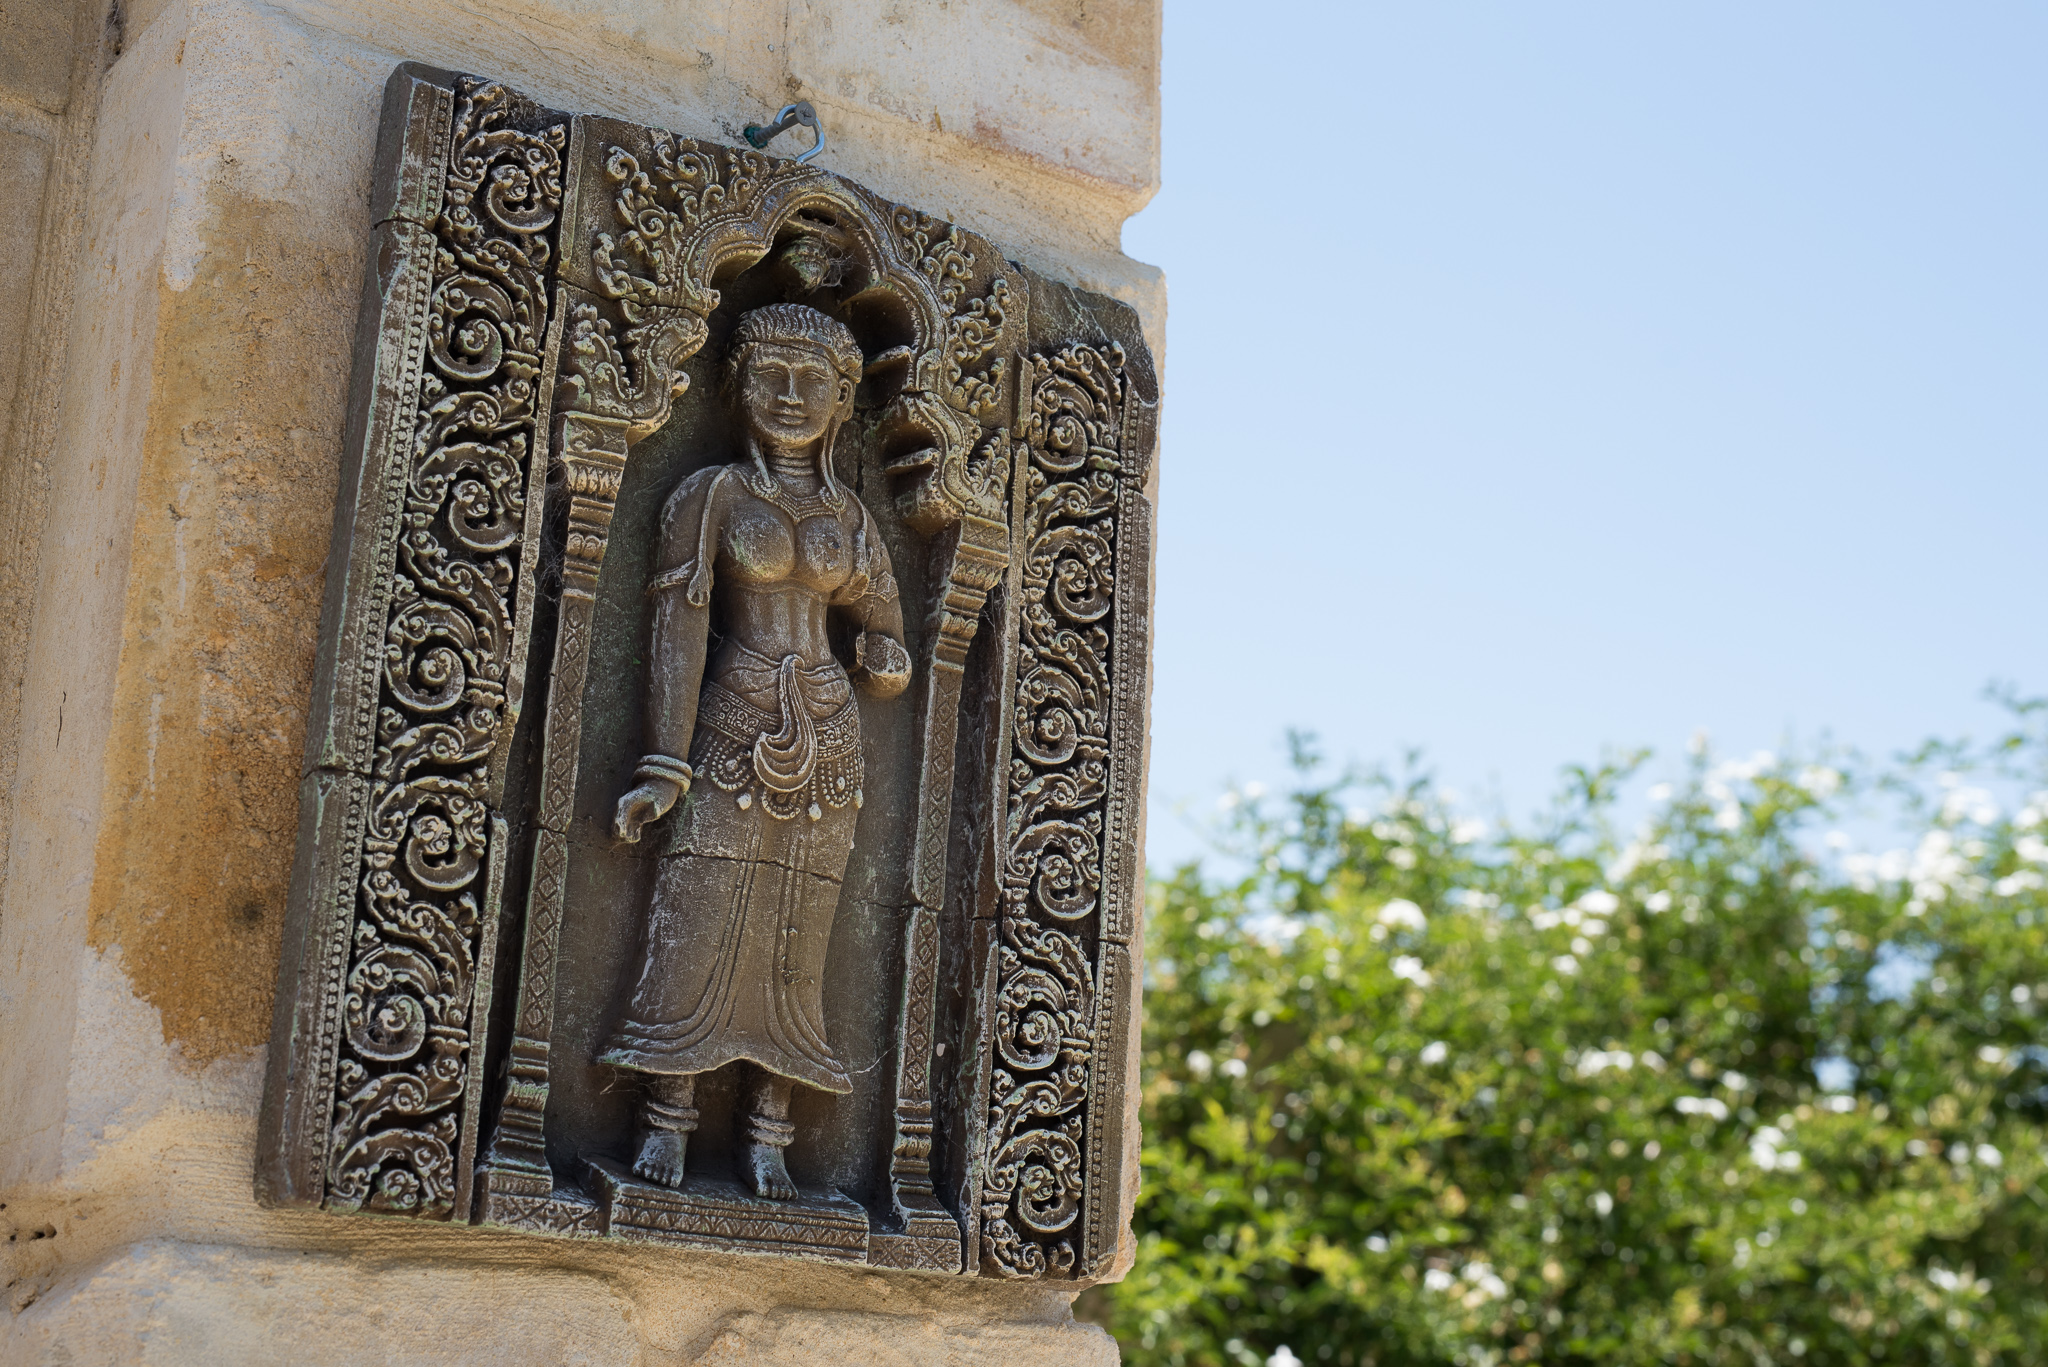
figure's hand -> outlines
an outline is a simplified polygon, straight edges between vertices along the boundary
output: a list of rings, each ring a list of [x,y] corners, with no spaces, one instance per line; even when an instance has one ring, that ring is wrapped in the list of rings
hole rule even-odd
[[[895,637],[879,632],[865,632],[856,639],[854,648],[855,664],[852,676],[870,695],[882,698],[894,697],[902,691],[910,679],[913,664],[906,649]]]
[[[682,792],[681,785],[667,778],[648,777],[621,797],[615,814],[614,835],[621,841],[634,844],[640,839],[643,827],[648,823],[660,819],[675,805]]]

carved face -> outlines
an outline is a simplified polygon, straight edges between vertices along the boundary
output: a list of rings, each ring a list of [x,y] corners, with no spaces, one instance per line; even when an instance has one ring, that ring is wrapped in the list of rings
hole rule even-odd
[[[853,387],[822,354],[812,349],[774,344],[756,344],[746,354],[740,385],[740,398],[751,427],[762,441],[785,448],[806,445],[821,438],[836,412],[852,399]]]

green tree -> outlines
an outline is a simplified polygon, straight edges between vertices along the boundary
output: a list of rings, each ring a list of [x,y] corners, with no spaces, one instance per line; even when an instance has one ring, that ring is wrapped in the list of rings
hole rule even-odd
[[[1186,866],[1152,886],[1145,1009],[1144,1172],[1133,1273],[1088,1300],[1135,1364],[1337,1363],[2026,1364],[2048,1360],[2048,1062],[2038,1010],[2048,990],[2048,792],[2006,815],[1992,795],[2048,789],[2048,749],[2026,704],[2014,733],[1982,753],[1941,745],[1881,772],[1762,756],[1732,764],[1695,754],[1683,783],[1650,789],[1648,820],[1629,839],[1614,824],[1615,794],[1641,758],[1575,771],[1551,814],[1523,830],[1465,823],[1422,776],[1327,777],[1298,741],[1299,787],[1279,800],[1241,800],[1222,840],[1234,882]],[[1879,857],[1844,851],[1836,820],[1869,821],[1876,803],[1908,824],[1906,848]]]

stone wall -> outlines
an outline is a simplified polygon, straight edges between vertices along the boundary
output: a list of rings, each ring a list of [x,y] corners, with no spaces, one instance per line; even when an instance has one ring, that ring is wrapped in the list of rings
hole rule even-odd
[[[0,160],[16,189],[0,213],[0,626],[0,1204],[1,1360],[11,1362],[1112,1362],[1115,1348],[1053,1289],[547,1242],[447,1228],[263,1211],[251,1197],[250,1162],[282,913],[296,830],[296,788],[340,448],[380,92],[399,59],[498,76],[557,108],[605,112],[727,142],[792,98],[815,103],[832,139],[823,165],[986,234],[1021,262],[1134,304],[1159,354],[1165,301],[1157,273],[1120,255],[1119,225],[1152,194],[1157,167],[1158,0],[765,0],[749,5],[626,0],[136,0],[118,7],[10,6],[0,15]]]

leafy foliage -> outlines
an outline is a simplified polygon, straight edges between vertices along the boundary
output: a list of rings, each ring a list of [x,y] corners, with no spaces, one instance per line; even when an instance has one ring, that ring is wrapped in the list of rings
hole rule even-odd
[[[1632,840],[1614,829],[1614,794],[1641,758],[1575,772],[1551,815],[1526,831],[1464,823],[1424,777],[1326,776],[1297,740],[1298,788],[1277,802],[1246,795],[1228,823],[1223,852],[1248,873],[1223,882],[1190,865],[1153,885],[1147,948],[1143,1179],[1135,1270],[1089,1299],[1135,1364],[1324,1363],[2028,1364],[2048,1353],[2048,1063],[2039,1013],[2048,989],[2048,793],[2006,816],[1990,792],[2048,789],[2048,749],[2026,704],[2013,734],[1980,754],[1945,745],[1869,775],[1763,755],[1730,765],[1696,753],[1682,784],[1651,789],[1649,818]],[[1834,821],[1870,822],[1874,803],[1911,824],[1911,848],[1880,856],[1847,853]]]

